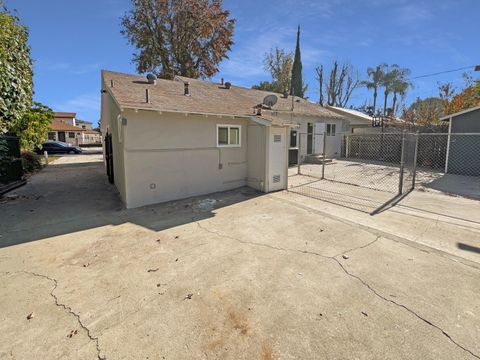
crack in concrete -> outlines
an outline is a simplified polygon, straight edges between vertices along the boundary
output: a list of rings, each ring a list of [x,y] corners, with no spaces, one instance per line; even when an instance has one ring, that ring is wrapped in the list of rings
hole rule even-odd
[[[444,330],[437,325],[426,319],[413,310],[406,306],[391,299],[387,298],[378,292],[373,287],[358,276],[349,272],[339,260],[335,258],[332,258],[341,268],[347,275],[355,279],[361,283],[365,287],[376,296],[384,301],[389,302],[395,305],[404,309],[428,325],[438,330],[446,337],[455,345],[459,348],[468,353],[474,357],[480,360],[480,356],[474,353],[457,342]]]
[[[27,271],[20,271],[23,273],[42,278],[49,280],[54,285],[49,295],[53,298],[56,305],[57,306],[62,308],[75,317],[77,321],[80,326],[85,332],[88,338],[92,341],[94,341],[97,353],[97,360],[106,360],[106,357],[102,356],[100,347],[98,337],[94,337],[91,333],[90,329],[83,323],[79,315],[73,311],[71,307],[62,303],[60,303],[58,297],[54,293],[58,286],[58,281],[54,278],[45,275]]]
[[[460,349],[468,353],[475,358],[480,359],[480,356],[465,347],[454,340],[450,334],[437,325],[426,319],[407,306],[387,298],[382,295],[369,284],[360,277],[349,272],[344,266],[336,257],[341,255],[329,256],[314,252],[303,250],[294,249],[277,247],[266,244],[245,241],[207,228],[196,221],[198,227],[210,233],[231,239],[242,244],[264,247],[279,251],[290,252],[294,252],[313,255],[334,261],[342,270],[346,275],[357,280],[358,281],[373,294],[382,300],[390,303],[405,310],[418,319],[439,331],[451,342]],[[365,245],[354,248],[342,253],[343,254],[352,252],[360,249],[364,249],[376,243],[383,236],[379,235],[376,239]]]

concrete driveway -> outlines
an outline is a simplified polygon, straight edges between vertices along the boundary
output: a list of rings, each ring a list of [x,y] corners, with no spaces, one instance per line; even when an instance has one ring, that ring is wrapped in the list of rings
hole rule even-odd
[[[265,195],[246,189],[133,210],[124,210],[112,185],[108,184],[101,162],[85,162],[85,156],[51,165],[31,179],[30,183],[16,192],[17,198],[0,201],[0,359],[480,359],[480,207],[476,201],[424,193],[415,194],[404,205],[371,217],[365,214],[288,192]]]

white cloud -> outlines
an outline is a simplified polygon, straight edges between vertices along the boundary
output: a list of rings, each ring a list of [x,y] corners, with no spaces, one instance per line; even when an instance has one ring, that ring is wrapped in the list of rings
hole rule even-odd
[[[79,95],[63,102],[55,103],[53,106],[53,111],[75,112],[77,113],[78,118],[93,121],[97,121],[100,111],[100,94],[88,93],[90,94],[85,94]]]

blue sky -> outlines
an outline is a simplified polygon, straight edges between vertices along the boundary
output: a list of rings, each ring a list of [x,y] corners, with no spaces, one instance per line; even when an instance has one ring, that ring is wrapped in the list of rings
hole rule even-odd
[[[264,53],[277,45],[291,51],[295,46],[296,27],[299,23],[302,28],[301,46],[305,80],[309,86],[307,95],[312,100],[318,99],[318,87],[315,77],[315,66],[321,64],[330,65],[334,59],[350,62],[364,78],[367,67],[382,63],[396,63],[412,70],[412,77],[471,65],[480,64],[480,48],[478,38],[478,15],[480,11],[480,0],[330,0],[326,1],[288,0],[224,0],[224,5],[237,20],[234,39],[235,43],[228,57],[220,66],[220,72],[214,79],[222,77],[235,84],[248,87],[263,80],[269,80],[269,75],[264,71],[262,61]],[[55,0],[7,0],[7,7],[17,10],[22,20],[30,29],[30,43],[35,64],[34,71],[35,98],[56,110],[77,112],[79,118],[96,122],[99,118],[100,98],[100,69],[135,73],[135,67],[131,62],[133,50],[120,33],[119,18],[130,8],[130,0],[89,0],[77,1]],[[437,95],[437,82],[450,80],[459,86],[462,82],[462,71],[440,76],[416,80],[407,100]],[[352,96],[352,105],[360,105],[371,100],[371,94],[361,89]]]

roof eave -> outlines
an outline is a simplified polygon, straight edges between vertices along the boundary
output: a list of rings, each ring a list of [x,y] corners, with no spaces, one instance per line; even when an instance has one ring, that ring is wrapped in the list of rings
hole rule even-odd
[[[480,109],[480,106],[476,106],[478,107],[475,107],[463,110],[459,112],[448,115],[445,116],[440,118],[441,121],[449,121],[451,118],[459,116],[470,112],[475,111]]]

